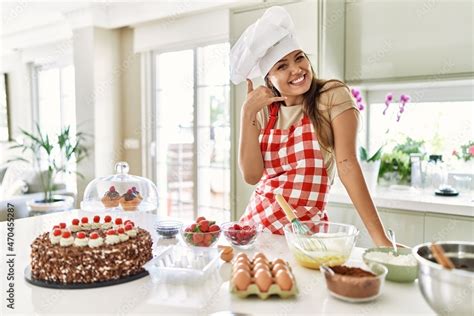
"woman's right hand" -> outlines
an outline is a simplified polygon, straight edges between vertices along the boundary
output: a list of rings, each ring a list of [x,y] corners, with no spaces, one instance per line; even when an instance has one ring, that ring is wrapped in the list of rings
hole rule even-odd
[[[247,79],[247,97],[242,109],[250,114],[255,115],[263,108],[275,102],[285,101],[288,98],[284,97],[277,97],[273,94],[272,90],[265,86],[259,86],[254,90],[252,81],[249,79]]]

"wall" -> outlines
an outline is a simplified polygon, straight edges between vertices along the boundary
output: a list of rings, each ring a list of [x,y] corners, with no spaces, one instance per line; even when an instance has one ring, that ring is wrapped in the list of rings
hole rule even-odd
[[[99,28],[94,28],[94,70],[95,116],[95,156],[96,164],[95,168],[96,176],[104,176],[115,172],[114,167],[116,162],[122,160],[123,153],[121,148],[122,130],[121,87],[121,79],[123,70],[123,64],[120,58],[120,30],[110,30]],[[76,68],[82,66],[76,64]]]
[[[78,199],[82,201],[82,194],[85,187],[93,178],[108,175],[114,173],[114,163],[123,159],[123,151],[121,146],[122,134],[122,124],[121,81],[122,72],[120,42],[120,30],[109,30],[93,27],[87,27],[74,31],[74,60],[76,79],[75,85],[76,89],[76,115],[78,128],[90,135],[88,146],[91,151],[90,156],[79,165],[78,170],[86,177],[82,179],[78,178]]]
[[[78,199],[81,199],[83,191],[88,182],[95,177],[95,162],[94,157],[95,153],[94,142],[95,126],[94,121],[95,117],[93,92],[94,90],[94,82],[93,78],[94,66],[92,62],[94,54],[94,48],[93,41],[94,31],[93,27],[89,27],[74,31],[74,51],[75,79],[76,113],[76,118],[78,130],[90,134],[87,145],[90,151],[90,156],[82,161],[78,166],[78,170],[84,177],[84,179],[78,178],[77,188],[78,192]]]
[[[344,80],[344,71],[345,27],[345,0],[322,0],[318,9],[319,23],[319,27],[318,31],[319,35],[318,52],[318,57],[319,71],[318,76],[325,79],[335,79]]]
[[[181,17],[177,16],[171,16],[165,19],[135,27],[134,36],[134,48],[136,52],[142,52],[159,49],[161,51],[180,49],[189,47],[203,42],[207,43],[220,40],[228,37],[228,10],[215,10],[208,12]],[[209,21],[212,21],[212,25],[216,25],[219,27],[210,27]]]
[[[123,28],[120,32],[121,40],[120,44],[122,73],[121,80],[122,123],[121,126],[123,136],[121,147],[123,150],[122,158],[130,165],[130,173],[136,175],[142,175],[142,161],[141,157],[142,151],[142,135],[147,127],[146,123],[142,126],[141,118],[142,114],[141,102],[141,82],[140,55],[133,52],[133,29],[129,28]]]
[[[26,129],[30,130],[33,124],[32,119],[31,93],[30,82],[30,68],[29,64],[23,62],[21,51],[2,57],[2,64],[0,68],[0,72],[8,74],[8,81],[9,107],[11,138],[14,139],[19,135],[20,128]],[[13,153],[8,148],[12,143],[0,143],[0,165],[10,159]]]

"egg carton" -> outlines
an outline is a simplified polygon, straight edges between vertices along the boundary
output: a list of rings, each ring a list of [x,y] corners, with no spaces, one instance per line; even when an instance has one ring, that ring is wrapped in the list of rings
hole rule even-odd
[[[261,292],[257,285],[253,283],[248,286],[247,290],[243,291],[239,291],[231,281],[230,284],[230,289],[231,293],[235,294],[240,298],[245,298],[252,295],[256,295],[261,299],[266,299],[271,296],[279,296],[284,299],[298,295],[298,290],[295,282],[292,288],[288,291],[282,290],[277,284],[273,283],[267,292]]]
[[[143,266],[149,273],[153,282],[156,283],[187,284],[189,285],[200,284],[218,272],[219,264],[219,254],[216,248],[193,248],[176,245],[172,245],[165,248],[152,259]]]
[[[286,291],[281,289],[279,285],[275,283],[272,283],[267,292],[262,292],[257,285],[258,284],[252,283],[250,284],[245,291],[241,291],[237,289],[234,283],[232,282],[233,278],[233,273],[229,283],[230,285],[230,292],[234,294],[240,298],[245,298],[252,295],[256,295],[261,299],[266,299],[271,296],[278,296],[285,299],[291,297],[298,295],[298,289],[296,284],[296,280],[290,266],[289,266],[287,262],[288,271],[293,280],[293,285],[291,289]],[[270,262],[270,266],[274,266],[272,262]]]

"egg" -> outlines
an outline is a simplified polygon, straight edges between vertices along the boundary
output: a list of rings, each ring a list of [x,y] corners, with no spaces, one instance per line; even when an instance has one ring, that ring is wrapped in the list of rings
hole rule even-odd
[[[233,269],[234,271],[241,270],[239,269],[244,270],[250,273],[251,269],[249,265],[248,265],[243,262],[239,262],[235,264],[234,263]]]
[[[293,282],[292,278],[287,270],[279,270],[276,275],[275,279],[278,286],[284,291],[290,291],[293,286]]]
[[[246,291],[251,282],[251,277],[249,273],[247,271],[243,270],[239,270],[235,272],[233,276],[232,281],[235,286],[239,291]]]
[[[270,272],[270,267],[267,265],[263,263],[259,262],[259,263],[253,266],[254,275],[258,270],[262,269]]]
[[[243,263],[247,265],[251,265],[250,261],[246,260],[247,259],[240,257],[242,258],[236,258],[235,263]]]
[[[286,271],[288,270],[286,265],[283,265],[280,263],[273,265],[272,270],[273,275],[276,275],[278,271],[282,270],[286,270]]]
[[[218,245],[218,248],[221,253],[226,254],[233,253],[233,248],[230,246]]]
[[[261,292],[267,292],[273,282],[270,272],[266,270],[262,269],[261,269],[256,272],[254,277],[256,285],[257,285]]]
[[[254,266],[260,263],[262,263],[269,266],[270,265],[267,259],[263,258],[264,257],[261,257],[257,258],[253,260],[253,264]]]
[[[230,262],[233,258],[233,253],[222,253],[220,257],[223,261],[228,262]]]
[[[267,262],[268,260],[264,254],[260,252],[257,252],[253,257],[254,262],[257,258],[262,258],[266,260]]]
[[[250,261],[248,257],[245,253],[239,253],[238,255],[237,253],[236,260],[240,260],[238,259],[242,258],[247,261]]]
[[[282,265],[286,266],[287,264],[283,259],[279,258],[275,260],[271,263],[274,265],[278,264],[282,264]]]

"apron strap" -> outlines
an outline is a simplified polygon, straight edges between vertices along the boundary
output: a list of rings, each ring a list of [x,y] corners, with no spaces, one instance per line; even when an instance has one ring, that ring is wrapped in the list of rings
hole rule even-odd
[[[268,106],[269,110],[269,120],[265,129],[265,133],[268,133],[270,129],[271,129],[275,126],[278,116],[278,112],[280,105],[279,103],[273,103]]]

